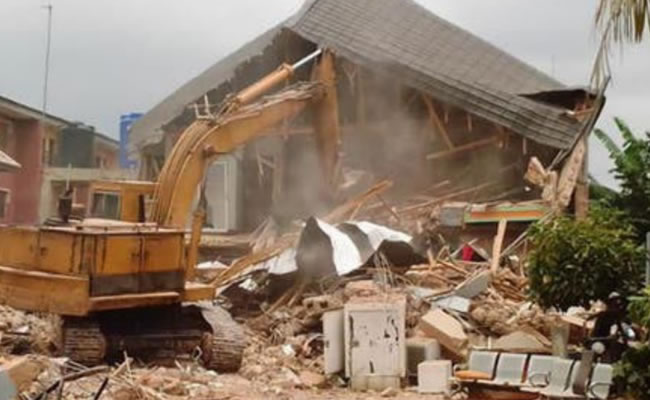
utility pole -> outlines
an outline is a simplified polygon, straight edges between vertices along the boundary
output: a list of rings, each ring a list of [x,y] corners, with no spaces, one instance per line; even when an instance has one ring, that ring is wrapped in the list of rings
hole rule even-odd
[[[50,55],[51,41],[52,19],[52,14],[53,8],[52,4],[48,4],[42,7],[47,10],[48,15],[47,26],[47,34],[46,47],[45,64],[44,79],[43,92],[43,96],[42,109],[43,117],[44,119],[47,111],[47,100],[49,77],[49,71]]]

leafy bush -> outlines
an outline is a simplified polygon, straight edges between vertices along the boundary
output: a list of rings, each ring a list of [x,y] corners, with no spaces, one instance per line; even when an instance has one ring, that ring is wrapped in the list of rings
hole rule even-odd
[[[624,353],[622,358],[615,366],[615,378],[618,385],[623,388],[630,398],[641,400],[650,400],[650,345],[646,344],[638,348],[630,348]]]
[[[639,295],[630,297],[630,302],[628,307],[628,311],[631,319],[636,323],[650,330],[650,287],[646,287],[644,291]]]
[[[592,300],[605,300],[614,291],[626,296],[637,293],[640,288],[644,269],[645,250],[634,241],[634,229],[622,223],[621,213],[611,209],[595,206],[589,218],[579,221],[566,217],[559,217],[547,223],[540,223],[534,226],[531,233],[532,250],[529,259],[530,298],[545,308],[555,307],[564,311],[572,306],[588,306]]]

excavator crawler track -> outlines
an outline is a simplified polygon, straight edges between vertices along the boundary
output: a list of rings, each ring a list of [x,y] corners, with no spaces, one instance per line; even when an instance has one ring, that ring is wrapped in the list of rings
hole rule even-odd
[[[62,340],[62,348],[63,354],[72,360],[86,366],[94,366],[102,363],[106,355],[107,347],[107,341],[100,328],[99,322],[93,318],[86,318],[64,317],[62,324],[62,330],[61,334]]]
[[[169,364],[179,357],[188,357],[200,349],[201,360],[206,368],[221,372],[236,372],[240,367],[246,342],[243,328],[235,322],[227,311],[210,303],[122,310],[99,313],[86,318],[64,317],[61,331],[63,355],[86,366],[100,365],[105,360],[119,361],[125,353],[144,361],[165,364]]]
[[[242,327],[234,321],[228,312],[216,306],[204,306],[202,310],[203,317],[211,325],[211,332],[204,333],[201,347],[203,364],[206,368],[221,372],[235,372],[239,370],[241,366],[243,356],[243,352],[246,345],[245,335]]]

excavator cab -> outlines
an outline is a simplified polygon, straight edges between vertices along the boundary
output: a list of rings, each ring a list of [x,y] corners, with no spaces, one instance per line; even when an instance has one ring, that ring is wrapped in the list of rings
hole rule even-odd
[[[91,184],[90,193],[90,206],[88,212],[88,217],[93,218],[115,220],[126,222],[141,223],[146,221],[149,214],[149,209],[156,185],[155,183],[143,181],[96,181]]]

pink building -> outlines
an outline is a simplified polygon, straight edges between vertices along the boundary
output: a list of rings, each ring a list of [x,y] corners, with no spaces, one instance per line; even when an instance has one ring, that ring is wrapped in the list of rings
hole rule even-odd
[[[52,158],[51,149],[54,149],[59,130],[66,124],[65,120],[49,115],[43,116],[40,111],[0,96],[0,150],[19,164],[22,168],[11,171],[0,169],[0,223],[21,224],[34,224],[39,222],[39,205],[43,173],[43,169]]]

